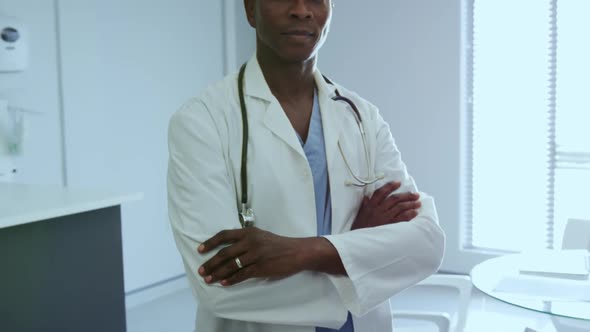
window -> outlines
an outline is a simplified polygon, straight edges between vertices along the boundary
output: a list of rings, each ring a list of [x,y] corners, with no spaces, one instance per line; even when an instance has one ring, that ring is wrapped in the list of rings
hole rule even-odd
[[[590,24],[586,14],[590,11],[590,0],[470,0],[467,19],[468,35],[467,79],[469,143],[468,216],[463,244],[468,248],[507,251],[560,247],[563,229],[568,218],[590,218],[590,45],[587,41]]]

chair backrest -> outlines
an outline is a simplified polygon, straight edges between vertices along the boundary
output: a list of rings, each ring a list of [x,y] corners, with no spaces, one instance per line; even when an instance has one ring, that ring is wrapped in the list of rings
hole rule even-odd
[[[451,315],[451,326],[450,331],[455,332],[462,332],[465,326],[471,294],[472,286],[470,276],[441,274],[436,274],[431,276],[412,287],[394,296],[390,301],[394,317],[397,311],[411,311],[420,312],[425,311],[434,312],[439,311]]]
[[[588,332],[590,329],[590,323],[589,321],[573,319],[572,318],[562,317],[551,315],[551,319],[555,328],[557,331],[578,332]]]
[[[590,220],[576,219],[569,219],[566,225],[564,233],[562,245],[562,249],[585,249],[590,251]]]

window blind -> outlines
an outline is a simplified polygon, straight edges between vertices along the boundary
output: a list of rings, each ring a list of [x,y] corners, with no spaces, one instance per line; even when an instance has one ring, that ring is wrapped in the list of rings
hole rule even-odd
[[[467,218],[464,243],[466,247],[510,251],[545,248],[560,246],[563,229],[568,218],[590,218],[590,75],[590,46],[586,41],[590,23],[584,16],[590,11],[590,0],[472,0],[468,10],[469,23],[467,79],[468,99],[467,115],[468,137],[467,152],[469,156],[467,191]]]

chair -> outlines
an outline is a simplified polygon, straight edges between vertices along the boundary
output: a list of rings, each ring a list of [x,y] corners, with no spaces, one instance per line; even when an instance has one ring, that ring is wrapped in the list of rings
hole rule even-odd
[[[440,312],[430,312],[394,311],[394,328],[395,332],[415,332],[417,327],[404,327],[403,325],[401,328],[397,322],[401,320],[416,321],[430,322],[434,324],[437,328],[439,332],[446,332],[450,331],[451,321],[450,315],[448,313]]]
[[[551,320],[554,326],[549,328],[545,328],[542,330],[538,330],[527,327],[523,332],[588,332],[590,329],[590,322],[577,320],[564,317],[551,316]]]
[[[552,316],[551,318],[555,328],[556,332],[588,332],[590,329],[590,322],[586,321],[577,320],[569,318],[563,317]]]
[[[566,225],[564,233],[562,245],[562,249],[586,249],[590,251],[590,220],[576,219],[569,219]]]
[[[435,274],[415,285],[395,295],[390,300],[392,310],[394,330],[400,331],[399,327],[408,325],[400,323],[410,321],[414,323],[421,322],[420,326],[427,322],[431,323],[437,326],[439,332],[462,332],[464,329],[471,295],[472,285],[470,277],[466,276],[456,275]],[[418,331],[415,325],[407,331]],[[405,331],[405,327],[400,329]]]
[[[565,228],[562,245],[562,249],[566,250],[585,249],[590,251],[590,220],[576,219],[568,219],[568,221]],[[590,328],[590,323],[586,322],[578,321],[571,319],[554,316],[552,316],[552,321],[557,331],[579,332],[586,331]]]
[[[590,220],[576,219],[570,218],[567,222],[563,236],[562,247],[563,250],[585,249],[590,251]],[[567,318],[554,316],[552,314],[551,319],[557,332],[580,332],[587,331],[590,327],[590,323]],[[530,328],[526,328],[524,332],[538,332]]]

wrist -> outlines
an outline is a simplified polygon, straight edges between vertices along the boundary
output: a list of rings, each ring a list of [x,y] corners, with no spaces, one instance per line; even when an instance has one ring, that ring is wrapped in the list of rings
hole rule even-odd
[[[317,266],[321,263],[318,262],[322,259],[319,256],[322,254],[321,243],[319,242],[320,238],[318,237],[302,238],[300,245],[299,243],[298,257],[296,258],[299,266],[302,271],[316,271]]]
[[[323,237],[302,238],[298,259],[298,263],[302,271],[309,271],[322,272],[332,274],[346,274],[339,255],[336,249],[329,240]]]

